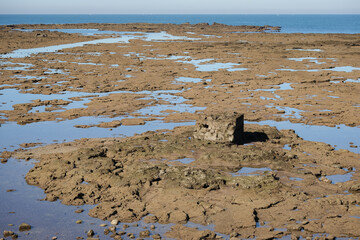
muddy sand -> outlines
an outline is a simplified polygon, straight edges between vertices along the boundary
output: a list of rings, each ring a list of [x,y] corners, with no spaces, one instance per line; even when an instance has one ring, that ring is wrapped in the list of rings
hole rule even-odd
[[[120,132],[123,127],[153,126],[153,122],[178,123],[180,127],[170,130],[154,128],[147,132],[124,138],[83,138],[69,142],[39,146],[39,141],[27,142],[18,137],[18,147],[8,146],[2,148],[2,163],[11,157],[39,160],[25,177],[27,183],[44,189],[47,201],[59,200],[66,205],[96,205],[89,212],[90,216],[108,221],[135,222],[141,220],[150,224],[175,224],[162,238],[188,239],[247,238],[270,239],[287,237],[296,238],[319,237],[331,239],[336,237],[353,238],[360,236],[360,171],[359,139],[344,142],[342,129],[347,129],[355,134],[359,133],[360,103],[360,34],[290,34],[276,33],[279,29],[275,27],[263,27],[196,24],[67,24],[63,25],[32,25],[0,26],[1,73],[0,77],[1,105],[0,116],[1,128],[5,130],[9,123],[17,123],[19,127],[52,122],[60,123],[88,117],[103,120],[94,123],[80,122],[70,127],[90,132],[100,128]],[[245,114],[245,132],[241,144],[194,140],[194,124],[201,114],[235,112]],[[321,142],[307,140],[298,132],[280,126],[284,124],[312,129],[339,130],[338,136],[331,135]],[[187,226],[189,222],[205,226],[212,225],[212,230],[200,230]],[[154,238],[160,237],[151,231],[138,236]],[[267,121],[276,123],[279,129],[265,125]],[[114,233],[111,238],[120,239],[121,233]],[[321,135],[315,131],[309,135]],[[190,122],[190,126],[180,126]]]

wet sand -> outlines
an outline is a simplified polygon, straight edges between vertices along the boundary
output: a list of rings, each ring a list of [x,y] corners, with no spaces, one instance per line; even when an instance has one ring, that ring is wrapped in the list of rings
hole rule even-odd
[[[3,138],[2,162],[11,157],[39,160],[26,176],[27,183],[44,189],[48,201],[61,200],[63,204],[80,206],[84,204],[97,205],[88,212],[90,216],[108,221],[116,219],[123,223],[142,221],[152,224],[176,224],[163,237],[182,239],[211,239],[218,237],[270,239],[288,237],[359,237],[360,233],[357,227],[360,222],[359,150],[360,84],[360,47],[359,34],[293,34],[271,33],[278,28],[195,24],[86,24],[70,25],[35,25],[1,26],[1,35],[0,116],[2,133],[18,134],[11,147]],[[245,118],[246,145],[205,142],[193,139],[193,125],[200,115],[218,112],[244,112]],[[51,144],[40,132],[36,139],[37,123],[40,128],[59,128],[69,132],[66,143]],[[82,131],[83,137],[99,130],[99,137],[113,134],[129,136],[124,138],[87,138],[74,141],[71,132]],[[33,138],[22,140],[21,132],[28,127]],[[214,227],[196,231],[188,223]],[[172,131],[162,130],[167,122],[179,127]],[[66,29],[83,29],[84,34],[66,33]],[[314,132],[305,135],[306,128]],[[114,234],[112,238],[118,239],[120,234]],[[103,33],[89,29],[108,31]],[[276,125],[278,129],[264,124]],[[44,146],[36,147],[40,141]],[[140,237],[140,230],[134,235]],[[143,134],[131,137],[135,133]]]

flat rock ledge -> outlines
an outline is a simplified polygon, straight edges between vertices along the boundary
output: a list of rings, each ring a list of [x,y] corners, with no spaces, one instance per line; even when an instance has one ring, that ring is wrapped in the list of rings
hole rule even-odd
[[[212,141],[226,143],[240,143],[243,137],[244,131],[244,115],[236,112],[227,112],[225,113],[216,113],[200,115],[200,117],[196,124],[194,131],[194,138],[199,140]]]

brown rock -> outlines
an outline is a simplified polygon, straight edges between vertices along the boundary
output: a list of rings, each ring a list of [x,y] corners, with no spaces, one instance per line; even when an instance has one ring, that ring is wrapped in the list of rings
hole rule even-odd
[[[241,142],[242,136],[244,132],[244,115],[234,112],[231,113],[219,113],[207,115],[202,115],[196,124],[194,132],[194,138],[200,140],[220,142],[229,142],[229,143],[233,142],[237,143]]]
[[[150,231],[148,230],[144,230],[146,231],[141,231],[139,235],[141,236],[139,237],[145,238],[150,236]]]
[[[142,119],[138,118],[128,118],[121,120],[121,124],[126,126],[133,125],[144,125],[145,123],[146,122]]]
[[[20,223],[19,230],[20,232],[27,231],[31,230],[31,226],[30,225],[26,223],[22,223],[21,225]]]
[[[89,237],[93,237],[94,236],[94,232],[91,228],[87,233],[88,238]]]
[[[9,231],[5,230],[3,231],[3,235],[6,239],[6,237],[13,236],[15,233],[13,231]]]

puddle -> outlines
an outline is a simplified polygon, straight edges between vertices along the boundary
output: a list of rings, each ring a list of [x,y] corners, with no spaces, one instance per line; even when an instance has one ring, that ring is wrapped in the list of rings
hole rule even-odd
[[[285,144],[283,148],[283,149],[287,150],[291,150],[292,149],[290,145],[289,144]]]
[[[63,121],[59,122],[55,121],[40,122],[23,125],[19,125],[13,122],[7,122],[1,125],[0,130],[0,136],[8,136],[5,138],[0,138],[0,146],[10,151],[18,148],[18,145],[25,142],[41,142],[45,144],[49,144],[55,141],[72,141],[76,139],[85,138],[117,137],[133,136],[135,134],[139,134],[148,131],[154,131],[160,129],[172,129],[178,126],[183,126],[194,125],[196,122],[166,123],[160,120],[146,122],[146,125],[128,126],[122,125],[111,131],[105,128],[75,128],[74,125],[92,125],[115,120],[120,120],[123,118],[105,118],[81,117],[76,119]]]
[[[200,78],[183,77],[182,77],[178,77],[174,79],[179,82],[192,83],[198,83],[202,82],[202,79]]]
[[[282,117],[287,118],[293,118],[300,119],[302,118],[301,113],[305,111],[299,109],[287,107],[275,106],[276,107],[269,105],[266,107],[273,108],[274,108],[281,112],[282,113],[277,113],[282,115]]]
[[[34,66],[33,64],[23,63],[14,63],[7,61],[0,61],[0,66],[9,65],[19,65],[21,66],[7,67],[3,68],[2,70],[19,71],[29,71],[29,67],[30,68]],[[0,56],[2,56],[1,54]]]
[[[284,83],[277,85],[279,88],[279,90],[293,90],[293,88],[291,86],[292,83]],[[276,86],[275,84],[274,86]]]
[[[86,210],[80,214],[73,212],[80,207],[63,205],[60,201],[53,202],[39,201],[45,197],[42,189],[34,186],[27,185],[24,178],[25,174],[33,167],[33,161],[25,162],[14,159],[10,159],[7,163],[1,165],[0,172],[0,189],[1,195],[0,216],[0,229],[7,230],[11,230],[15,232],[26,239],[50,239],[55,236],[61,239],[74,239],[79,236],[85,237],[85,232],[92,228],[98,234],[103,232],[103,228],[99,227],[100,224],[105,222],[98,219],[91,218],[87,213],[91,206],[81,206],[80,208]],[[23,222],[29,223],[32,227],[29,235],[26,235],[26,232],[18,232],[18,226]],[[75,221],[79,219],[83,220],[83,224],[76,224]],[[15,189],[15,192],[6,192],[7,189]],[[14,224],[14,226],[8,226],[8,224]]]
[[[192,158],[181,158],[183,159],[179,159],[170,161],[171,162],[179,162],[184,164],[188,164],[196,160]]]
[[[275,85],[269,85],[272,87],[276,87],[274,88],[266,89],[262,89],[248,90],[251,91],[263,91],[274,92],[278,90],[293,90],[292,86],[290,85],[294,83],[281,83],[283,84]]]
[[[265,120],[267,121],[253,122],[245,121],[245,124],[253,124],[268,125],[276,127],[280,130],[285,129],[293,129],[299,136],[305,140],[312,141],[323,142],[334,146],[336,145],[335,149],[346,149],[352,152],[356,153],[360,153],[360,148],[353,149],[347,144],[352,141],[356,145],[360,146],[360,140],[358,136],[360,136],[360,127],[349,127],[342,124],[335,127],[320,126],[312,125],[307,125],[300,123],[292,123],[289,121],[284,121],[278,122],[271,120]]]
[[[304,178],[293,177],[288,178],[293,181],[302,181],[303,179]]]
[[[351,172],[346,174],[330,175],[325,177],[330,180],[332,184],[341,183],[345,182],[350,181],[354,173],[355,172]]]
[[[321,52],[324,50],[318,49],[302,49],[298,48],[300,49],[287,49],[285,50],[289,50],[304,51],[317,52]]]
[[[185,56],[172,56],[173,60],[186,58],[188,60],[179,60],[175,62],[179,62],[189,64],[193,64],[195,67],[197,71],[217,71],[221,69],[225,69],[228,71],[243,71],[248,69],[246,68],[233,68],[239,66],[240,66],[240,64],[232,63],[222,63],[210,62],[215,60],[210,58],[208,59],[200,59],[196,60],[194,59],[190,60],[189,57]],[[171,58],[166,58],[169,59]]]
[[[349,66],[342,66],[340,67],[335,67],[327,69],[293,69],[277,69],[275,70],[282,71],[289,71],[293,72],[302,71],[313,72],[326,71],[343,72],[352,72],[356,70],[356,71],[360,71],[360,68]]]
[[[239,170],[239,171],[235,173],[231,173],[232,176],[246,176],[255,175],[259,175],[265,172],[266,171],[272,171],[272,169],[268,168],[254,168],[248,167],[244,167]]]
[[[319,62],[319,58],[311,57],[305,57],[303,58],[288,58],[288,60],[300,62],[308,60],[310,62],[312,62],[318,64],[323,64],[327,62]]]
[[[0,55],[0,58],[23,58],[28,57],[34,54],[45,53],[53,53],[65,49],[69,48],[82,47],[86,45],[90,45],[112,43],[129,43],[130,40],[139,39],[146,41],[158,41],[181,40],[187,40],[191,41],[199,39],[184,37],[186,36],[176,36],[169,34],[165,32],[153,33],[141,33],[131,32],[127,33],[123,32],[120,37],[100,39],[82,42],[68,44],[64,44],[52,46],[36,48],[24,49],[18,49],[10,53]]]
[[[339,83],[360,83],[360,78],[356,79],[358,80],[354,79],[350,79],[339,81],[335,81],[337,80],[330,81],[330,83],[338,84]]]
[[[22,93],[18,92],[21,90],[11,89],[4,89],[0,91],[0,102],[3,103],[0,107],[0,110],[13,110],[13,105],[16,104],[30,103],[34,100],[39,99],[42,101],[50,100],[63,99],[61,100],[73,101],[69,98],[77,97],[81,97],[92,96],[96,95],[99,96],[106,96],[112,93],[97,93],[95,94],[83,92],[78,92],[68,91],[56,94],[46,95],[40,94]],[[72,105],[70,103],[65,109],[70,109]],[[73,104],[79,106],[74,100]],[[81,106],[79,107],[83,107],[83,103]],[[82,101],[77,101],[80,102]]]

